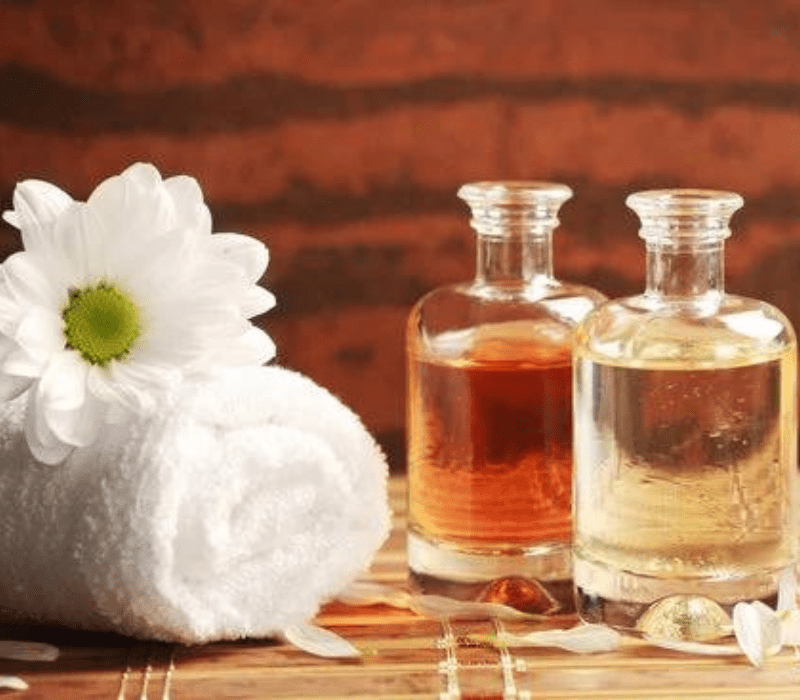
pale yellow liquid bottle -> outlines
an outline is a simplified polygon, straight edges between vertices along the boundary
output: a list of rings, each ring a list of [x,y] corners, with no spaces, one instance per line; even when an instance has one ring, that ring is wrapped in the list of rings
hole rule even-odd
[[[639,192],[627,200],[639,216],[647,251],[647,285],[644,294],[607,303],[590,314],[578,328],[575,345],[575,416],[574,568],[579,612],[585,620],[648,633],[654,605],[663,625],[692,629],[687,610],[701,617],[729,611],[736,602],[758,600],[774,604],[780,576],[791,573],[796,561],[797,478],[796,341],[792,327],[780,311],[763,302],[725,293],[723,282],[723,242],[729,234],[729,218],[743,202],[736,194],[697,190]]]

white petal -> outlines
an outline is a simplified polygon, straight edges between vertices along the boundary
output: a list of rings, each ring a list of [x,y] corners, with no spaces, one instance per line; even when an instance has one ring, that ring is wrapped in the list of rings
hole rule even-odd
[[[15,189],[13,197],[13,204],[17,222],[15,225],[21,228],[51,223],[72,205],[73,200],[67,193],[54,185],[40,180],[30,179],[19,183]]]
[[[245,274],[247,281],[253,283],[259,280],[267,269],[269,258],[268,250],[262,242],[254,238],[234,233],[215,233],[210,240],[211,248],[214,254],[237,265]]]
[[[195,306],[226,305],[235,304],[237,315],[247,318],[263,313],[275,305],[275,298],[269,291],[247,280],[240,267],[221,258],[207,258],[198,261],[191,277],[186,281],[185,292]]]
[[[781,624],[781,639],[783,644],[787,644],[800,646],[800,610],[796,609],[790,610],[783,610],[779,612]]]
[[[89,366],[76,351],[67,351],[54,354],[43,373],[37,387],[40,404],[47,411],[70,412],[80,408],[84,403],[86,396],[86,384]]]
[[[0,675],[0,688],[15,691],[24,691],[29,689],[28,684],[22,679],[16,676]]]
[[[246,346],[251,354],[251,358],[250,363],[259,365],[270,361],[276,356],[276,347],[271,337],[261,329],[253,325],[240,339],[241,343]]]
[[[164,186],[161,177],[156,168],[151,165],[139,163],[130,167],[119,175],[107,179],[96,188],[87,201],[87,206],[95,212],[111,236],[127,249],[133,249],[140,245],[150,245],[166,232],[171,230],[178,224],[175,208],[171,197]]]
[[[77,204],[56,222],[53,232],[52,256],[49,268],[59,270],[59,287],[64,288],[86,286],[106,277],[109,270],[107,249],[113,244],[108,239],[111,234],[95,211],[83,204]]]
[[[19,304],[10,294],[4,294],[0,293],[0,333],[9,336],[13,335],[23,316],[26,305]],[[0,280],[4,279],[2,273],[0,273]]]
[[[217,333],[206,326],[204,322],[208,317],[202,308],[194,306],[188,300],[175,294],[166,296],[162,304],[144,309],[142,316],[142,334],[137,340],[127,360],[162,366],[173,365],[179,372],[181,365],[191,362],[217,340]]]
[[[53,230],[55,226],[55,222],[41,225],[30,224],[21,229],[21,234],[22,244],[25,251],[37,255],[48,255],[48,251],[52,247],[53,237]]]
[[[68,194],[48,183],[35,180],[29,180],[18,184],[14,194],[14,211],[5,212],[3,218],[21,230],[22,243],[26,252],[31,252],[37,255],[47,255],[52,245],[52,235],[53,223],[74,204]]]
[[[779,579],[778,594],[778,601],[776,607],[776,611],[792,610],[797,608],[797,571],[793,568],[787,568],[781,575]]]
[[[121,406],[127,411],[134,414],[145,413],[153,410],[156,404],[156,397],[164,390],[156,383],[133,375],[128,363],[121,363],[111,362],[107,368],[94,367],[90,369],[87,385],[90,392],[102,402],[106,404]],[[154,383],[160,387],[157,391],[151,387]]]
[[[11,338],[5,335],[0,333],[0,362],[4,359],[12,352],[16,350],[18,346],[16,342]]]
[[[46,308],[37,306],[28,309],[10,338],[11,344],[3,346],[3,353],[0,362],[0,369],[7,374],[23,377],[39,377],[54,354],[62,351],[65,344],[61,318]]]
[[[37,406],[37,391],[35,385],[29,392],[29,400],[25,420],[25,433],[27,442],[33,456],[42,463],[53,465],[63,462],[74,450],[74,446],[61,442],[48,426],[43,411]]]
[[[46,420],[53,433],[61,442],[78,447],[83,447],[91,444],[96,440],[105,421],[105,405],[90,394],[88,394],[83,404],[74,410],[64,411],[46,409]]]
[[[121,179],[137,183],[145,189],[160,186],[162,183],[162,177],[156,166],[151,163],[140,162],[136,162],[127,167],[118,177]]]
[[[348,605],[363,606],[382,604],[401,609],[411,609],[412,596],[404,590],[372,581],[354,581],[336,595],[336,600]]]
[[[89,370],[87,380],[87,390],[100,401],[106,404],[119,404],[133,412],[137,412],[141,409],[142,399],[138,390],[122,385],[112,377],[109,367],[91,366]]]
[[[192,263],[195,256],[196,242],[192,240],[191,232],[180,230],[161,237],[156,247],[140,246],[137,252],[131,252],[127,259],[116,266],[123,276],[119,282],[120,286],[130,293],[134,301],[146,305],[151,304],[153,299],[166,294],[172,294],[173,289],[185,283],[187,273],[192,270]]]
[[[733,623],[734,633],[741,649],[754,666],[761,667],[767,656],[779,650],[781,646],[781,630],[780,621],[776,613],[758,600],[753,603],[738,603],[733,609]]]
[[[183,175],[164,179],[164,187],[170,195],[174,204],[181,227],[186,227],[205,238],[211,234],[211,216],[207,206],[204,201],[201,189],[197,181],[191,177]]]
[[[193,298],[205,303],[214,303],[219,304],[222,299],[238,302],[239,295],[250,286],[239,268],[235,265],[219,258],[214,258],[206,256],[197,260],[191,276],[187,281],[187,291]]]
[[[763,642],[763,635],[760,627],[761,619],[757,612],[747,603],[739,603],[733,609],[734,632],[740,648],[754,666],[761,667],[766,657],[766,648]]]
[[[193,304],[190,298],[176,297],[151,310],[156,314],[146,319],[146,330],[129,357],[138,361],[177,365],[187,365],[205,361],[209,356],[228,351],[237,343],[237,339],[248,331],[251,325],[239,312],[236,306],[217,299],[202,299]],[[248,356],[252,356],[251,348]]]
[[[316,656],[331,658],[352,658],[360,656],[360,652],[351,644],[331,631],[325,629],[309,623],[305,623],[284,630],[283,634],[287,641],[300,649]]]
[[[5,283],[14,300],[23,305],[36,304],[52,308],[58,307],[61,296],[49,276],[36,263],[33,257],[24,251],[10,255],[3,263],[2,267]]]
[[[171,367],[180,374],[183,367],[193,362],[205,352],[212,343],[210,338],[195,326],[187,328],[182,323],[174,328],[151,329],[147,336],[141,339],[128,357],[129,362],[150,364],[163,367]]]
[[[0,641],[0,658],[9,660],[26,661],[30,662],[35,661],[43,661],[48,662],[56,660],[59,655],[59,649],[52,645],[43,643],[23,641]]]
[[[615,630],[605,625],[597,624],[579,624],[572,628],[564,630],[545,630],[518,635],[504,634],[504,639],[512,639],[516,642],[531,644],[536,646],[555,647],[575,653],[599,653],[613,651],[619,648],[622,643],[622,635]]]
[[[94,441],[103,422],[103,404],[85,391],[89,366],[74,351],[60,353],[52,358],[35,389],[36,398],[28,407],[36,413],[33,426],[38,443],[48,450],[62,444],[73,446],[85,446]],[[56,449],[55,455],[61,455],[62,449]]]
[[[31,377],[8,374],[4,372],[0,372],[0,402],[4,402],[14,398],[22,393],[29,388],[33,381]],[[1,367],[6,358],[19,351],[18,345],[12,340],[4,336],[0,335],[0,365]]]
[[[256,285],[249,288],[241,298],[241,313],[246,318],[251,318],[266,312],[273,308],[276,304],[276,300],[273,294],[264,288]]]
[[[30,357],[39,362],[44,363],[53,355],[61,351],[65,346],[66,341],[63,329],[64,324],[60,316],[49,309],[42,306],[34,306],[27,311],[18,326],[14,334],[13,339]]]
[[[47,359],[38,360],[32,357],[23,349],[18,347],[11,351],[0,364],[0,369],[2,372],[12,376],[29,378],[31,379],[40,377],[45,368]]]
[[[237,338],[222,342],[208,362],[227,366],[258,365],[265,364],[274,358],[276,354],[276,347],[269,335],[259,328],[251,325],[248,330]]]
[[[15,398],[25,392],[31,385],[34,380],[28,377],[22,377],[14,375],[0,374],[0,402],[4,402]]]
[[[247,331],[251,324],[247,319],[243,317],[236,305],[228,302],[223,298],[207,298],[193,305],[189,300],[183,300],[179,319],[170,323],[173,329],[183,334],[194,332],[198,332],[210,338],[215,335],[218,339],[223,340],[237,336]]]
[[[145,363],[132,360],[122,362],[113,362],[109,364],[109,375],[118,391],[127,393],[129,399],[124,403],[138,412],[148,412],[154,409],[157,402],[165,395],[175,390],[181,381],[181,373],[179,368]]]

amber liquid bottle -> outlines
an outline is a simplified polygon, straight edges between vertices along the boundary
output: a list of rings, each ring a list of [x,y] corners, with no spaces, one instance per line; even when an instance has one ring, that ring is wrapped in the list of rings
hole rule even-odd
[[[571,607],[572,337],[575,324],[605,298],[594,290],[561,282],[552,275],[552,235],[560,206],[572,195],[565,185],[529,182],[490,182],[465,185],[458,194],[471,206],[477,238],[477,274],[473,281],[435,290],[419,301],[410,315],[407,334],[408,382],[407,408],[409,507],[408,551],[412,589],[461,599],[500,602],[536,612],[566,611]]]
[[[724,618],[738,601],[760,600],[773,606],[782,576],[791,575],[797,560],[797,478],[796,339],[792,327],[781,312],[767,303],[727,293],[723,283],[723,242],[730,234],[728,220],[743,202],[737,194],[702,190],[665,190],[632,194],[627,201],[640,217],[647,251],[647,284],[643,294],[606,303],[587,316],[577,330],[575,345],[575,420],[576,440],[574,573],[580,614],[585,619],[652,636],[676,635],[690,639],[710,621]]]

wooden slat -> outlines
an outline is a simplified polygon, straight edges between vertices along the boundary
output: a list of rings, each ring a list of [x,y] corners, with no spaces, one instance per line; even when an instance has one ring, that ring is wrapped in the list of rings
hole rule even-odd
[[[0,662],[0,674],[21,674],[32,686],[23,698],[58,700],[77,697],[93,700],[201,700],[205,698],[288,699],[392,698],[399,700],[502,697],[511,700],[713,700],[797,699],[800,686],[800,655],[791,648],[768,660],[764,669],[755,669],[742,657],[718,658],[688,655],[659,649],[629,638],[618,652],[585,656],[498,641],[499,630],[521,634],[536,626],[525,622],[465,621],[444,622],[420,618],[409,611],[379,606],[353,608],[333,601],[322,610],[316,621],[346,638],[362,652],[361,660],[344,661],[316,658],[275,640],[253,640],[193,647],[144,643],[113,636],[98,636],[64,630],[40,631],[33,637],[61,643],[62,657],[52,664]],[[403,478],[395,477],[389,486],[395,527],[385,547],[377,554],[373,568],[383,571],[384,582],[402,588],[406,573],[404,556],[405,494]],[[108,645],[97,645],[99,637]]]

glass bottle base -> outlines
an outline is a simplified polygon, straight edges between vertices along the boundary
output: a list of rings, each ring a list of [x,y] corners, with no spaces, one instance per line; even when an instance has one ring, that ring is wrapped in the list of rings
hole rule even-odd
[[[601,564],[576,558],[574,562],[575,596],[577,611],[584,622],[606,624],[619,630],[639,635],[650,633],[641,627],[646,613],[667,598],[675,602],[673,615],[684,618],[673,622],[679,626],[702,626],[702,620],[685,620],[687,608],[699,617],[710,616],[712,607],[730,614],[735,604],[742,601],[751,602],[758,600],[775,609],[780,578],[794,567],[739,577],[710,577],[705,579],[655,578],[609,568]]]
[[[408,539],[409,582],[412,592],[420,594],[441,595],[452,599],[473,602],[490,602],[508,605],[524,612],[544,615],[573,613],[575,609],[571,568],[571,554],[569,545],[558,543],[541,544],[517,553],[465,550],[430,541],[417,533],[410,531]]]

